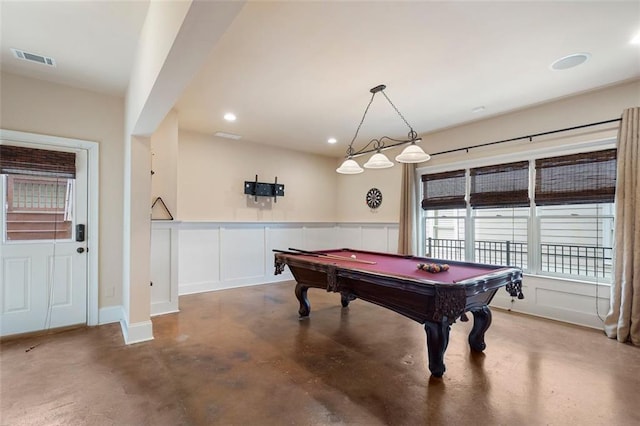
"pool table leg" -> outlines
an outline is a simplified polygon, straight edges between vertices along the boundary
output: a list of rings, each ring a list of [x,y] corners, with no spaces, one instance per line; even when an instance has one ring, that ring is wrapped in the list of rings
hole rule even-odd
[[[427,346],[429,362],[428,367],[434,377],[441,377],[446,370],[444,362],[444,354],[447,347],[449,338],[450,326],[448,319],[444,317],[441,322],[437,322],[425,321],[425,330],[427,337]]]
[[[352,301],[356,299],[356,296],[347,292],[341,292],[341,303],[342,307],[346,307],[349,305],[350,301]]]
[[[474,318],[474,322],[473,327],[469,335],[468,339],[471,349],[478,352],[482,352],[486,347],[484,340],[485,333],[491,324],[492,316],[491,312],[488,306],[485,305],[479,309],[472,311]]]
[[[308,317],[310,313],[310,304],[307,296],[307,292],[309,287],[297,283],[295,290],[295,295],[298,300],[300,305],[299,312],[300,317]]]

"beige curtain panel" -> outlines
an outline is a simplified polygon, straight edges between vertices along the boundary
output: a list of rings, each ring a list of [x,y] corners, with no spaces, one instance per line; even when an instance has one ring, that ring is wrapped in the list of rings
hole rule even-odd
[[[416,255],[414,232],[414,219],[416,214],[415,191],[415,164],[411,163],[402,163],[402,178],[400,192],[401,196],[400,205],[399,231],[398,242],[398,253],[405,255]]]
[[[615,225],[614,269],[609,312],[605,320],[604,330],[608,337],[615,338],[621,342],[631,341],[633,345],[640,345],[640,135],[640,106],[623,111],[618,137]]]

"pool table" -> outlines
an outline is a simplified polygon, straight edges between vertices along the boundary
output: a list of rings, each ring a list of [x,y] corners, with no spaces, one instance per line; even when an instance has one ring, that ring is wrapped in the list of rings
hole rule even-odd
[[[512,297],[522,298],[522,271],[517,268],[356,250],[346,249],[325,250],[303,253],[275,249],[275,274],[281,274],[287,265],[296,280],[295,294],[300,304],[299,317],[309,317],[310,305],[306,291],[312,287],[340,293],[342,306],[347,307],[356,297],[392,310],[424,325],[427,339],[429,370],[433,376],[440,377],[445,373],[444,354],[448,343],[450,327],[457,319],[466,320],[466,312],[472,312],[474,323],[468,338],[471,349],[482,352],[485,348],[484,335],[491,323],[491,312],[488,305],[500,287],[504,287]],[[450,269],[440,272],[429,272],[417,268],[419,264],[447,264]]]

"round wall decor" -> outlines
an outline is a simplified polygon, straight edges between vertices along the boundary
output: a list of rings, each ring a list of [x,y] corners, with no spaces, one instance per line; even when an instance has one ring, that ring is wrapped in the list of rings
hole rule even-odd
[[[380,190],[376,188],[372,188],[367,192],[366,197],[366,202],[368,206],[372,209],[376,209],[377,208],[381,205],[382,201],[382,194]]]

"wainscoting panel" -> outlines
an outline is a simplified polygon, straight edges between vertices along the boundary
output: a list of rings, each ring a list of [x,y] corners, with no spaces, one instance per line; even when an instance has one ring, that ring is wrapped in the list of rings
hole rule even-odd
[[[187,294],[213,290],[220,281],[220,228],[206,224],[194,227],[186,224],[184,229],[179,228],[178,267],[179,294]]]
[[[378,227],[362,226],[362,246],[367,248],[367,250],[375,251],[380,252],[387,252],[389,244],[388,239],[388,232],[386,227]]]
[[[526,274],[523,279],[523,292],[526,299],[511,298],[507,292],[501,289],[494,298],[492,306],[565,322],[601,329],[603,325],[602,320],[607,313],[609,306],[610,286],[606,285],[568,280],[549,277],[534,276]]]
[[[303,225],[304,237],[304,245],[303,249],[312,250],[330,249],[338,247],[337,240],[336,224],[317,225],[313,223],[309,225]]]
[[[354,226],[346,225],[339,225],[336,234],[336,241],[335,248],[346,248],[361,249],[363,248],[362,239],[362,226],[352,225]]]
[[[252,282],[256,279],[260,279],[266,275],[265,253],[266,245],[265,236],[266,232],[265,227],[261,226],[257,227],[244,227],[241,225],[230,227],[222,227],[220,231],[220,259],[221,281],[225,283],[232,283],[237,282],[239,286],[247,282]]]
[[[398,253],[399,226],[387,226],[387,252],[392,253]]]
[[[160,223],[153,226],[151,237],[151,270],[150,272],[152,285],[151,288],[151,316],[159,315],[178,311],[177,269],[178,255],[177,257],[178,243],[178,230],[167,225]]]

